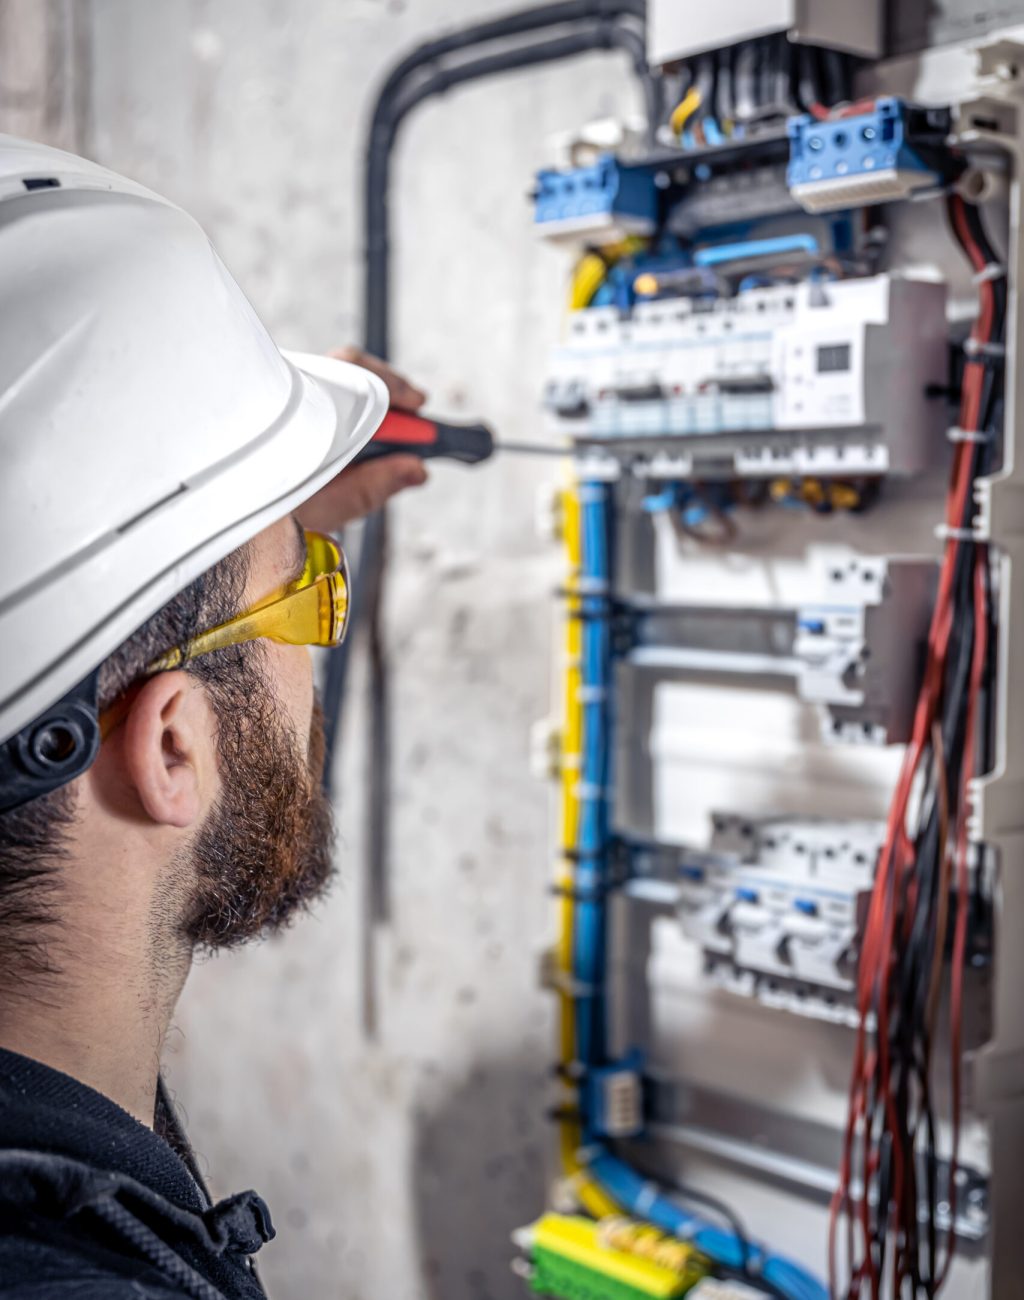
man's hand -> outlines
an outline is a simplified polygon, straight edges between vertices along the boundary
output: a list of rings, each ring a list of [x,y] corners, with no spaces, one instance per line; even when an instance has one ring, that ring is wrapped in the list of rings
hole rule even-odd
[[[346,524],[370,514],[401,490],[423,484],[427,478],[426,468],[419,458],[409,455],[388,455],[343,470],[296,511],[299,520],[304,527],[327,532],[337,531]],[[380,360],[353,346],[331,352],[335,358],[364,367],[379,376],[386,383],[393,407],[409,411],[419,410],[426,402],[426,395]]]

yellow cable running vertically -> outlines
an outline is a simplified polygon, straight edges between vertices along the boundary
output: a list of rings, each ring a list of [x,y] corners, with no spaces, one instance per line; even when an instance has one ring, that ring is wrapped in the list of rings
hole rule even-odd
[[[563,534],[568,564],[563,701],[563,720],[560,762],[560,849],[570,849],[576,844],[579,807],[577,793],[582,757],[582,706],[580,698],[582,635],[577,588],[582,559],[579,498],[574,484],[562,493]],[[558,983],[560,1060],[563,1066],[572,1066],[576,1057],[575,1008],[573,995],[574,865],[569,857],[561,856],[558,879],[558,930],[555,952]],[[578,1158],[581,1136],[577,1123],[562,1120],[558,1129],[563,1174],[570,1180],[575,1195],[590,1214],[598,1218],[618,1213],[621,1208],[587,1175]]]

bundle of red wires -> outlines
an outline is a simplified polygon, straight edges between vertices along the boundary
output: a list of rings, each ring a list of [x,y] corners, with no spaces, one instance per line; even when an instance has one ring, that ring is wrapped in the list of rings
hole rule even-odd
[[[989,466],[999,407],[1001,339],[1005,314],[1005,287],[976,210],[955,195],[947,204],[953,233],[973,266],[980,302],[963,369],[959,426],[947,498],[945,545],[912,732],[892,801],[859,954],[857,1001],[859,1018],[839,1179],[831,1207],[829,1263],[832,1297],[891,1296],[934,1296],[946,1279],[956,1240],[950,1228],[940,1253],[936,1213],[939,1201],[947,1201],[950,1224],[956,1214],[956,1168],[960,1131],[963,986],[968,934],[970,782],[982,765],[988,678],[991,672],[990,575],[987,548],[973,534],[973,483]],[[945,1168],[938,1161],[931,1078],[938,1017],[947,975],[951,1148]],[[841,1290],[838,1279],[840,1224],[844,1218],[848,1281]]]

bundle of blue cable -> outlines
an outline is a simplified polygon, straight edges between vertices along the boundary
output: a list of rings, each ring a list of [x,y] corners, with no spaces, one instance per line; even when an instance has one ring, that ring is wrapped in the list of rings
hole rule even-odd
[[[581,544],[578,615],[582,619],[580,697],[583,709],[583,732],[576,848],[574,975],[577,1051],[579,1063],[589,1070],[607,1063],[605,988],[606,944],[606,894],[608,883],[609,820],[607,794],[610,778],[611,682],[609,488],[604,482],[582,482],[579,492]],[[589,1125],[587,1088],[579,1089],[586,1169],[606,1193],[626,1211],[694,1244],[720,1266],[759,1277],[791,1300],[829,1300],[825,1286],[796,1263],[754,1245],[686,1210],[596,1140]]]

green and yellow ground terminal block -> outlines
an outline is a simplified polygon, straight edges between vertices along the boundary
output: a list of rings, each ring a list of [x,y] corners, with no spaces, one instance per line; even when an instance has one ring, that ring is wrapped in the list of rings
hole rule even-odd
[[[709,1274],[708,1259],[687,1243],[666,1235],[651,1226],[628,1219],[591,1220],[583,1217],[550,1213],[514,1236],[528,1260],[524,1273],[534,1292],[564,1300],[667,1300],[686,1295],[696,1283]]]

